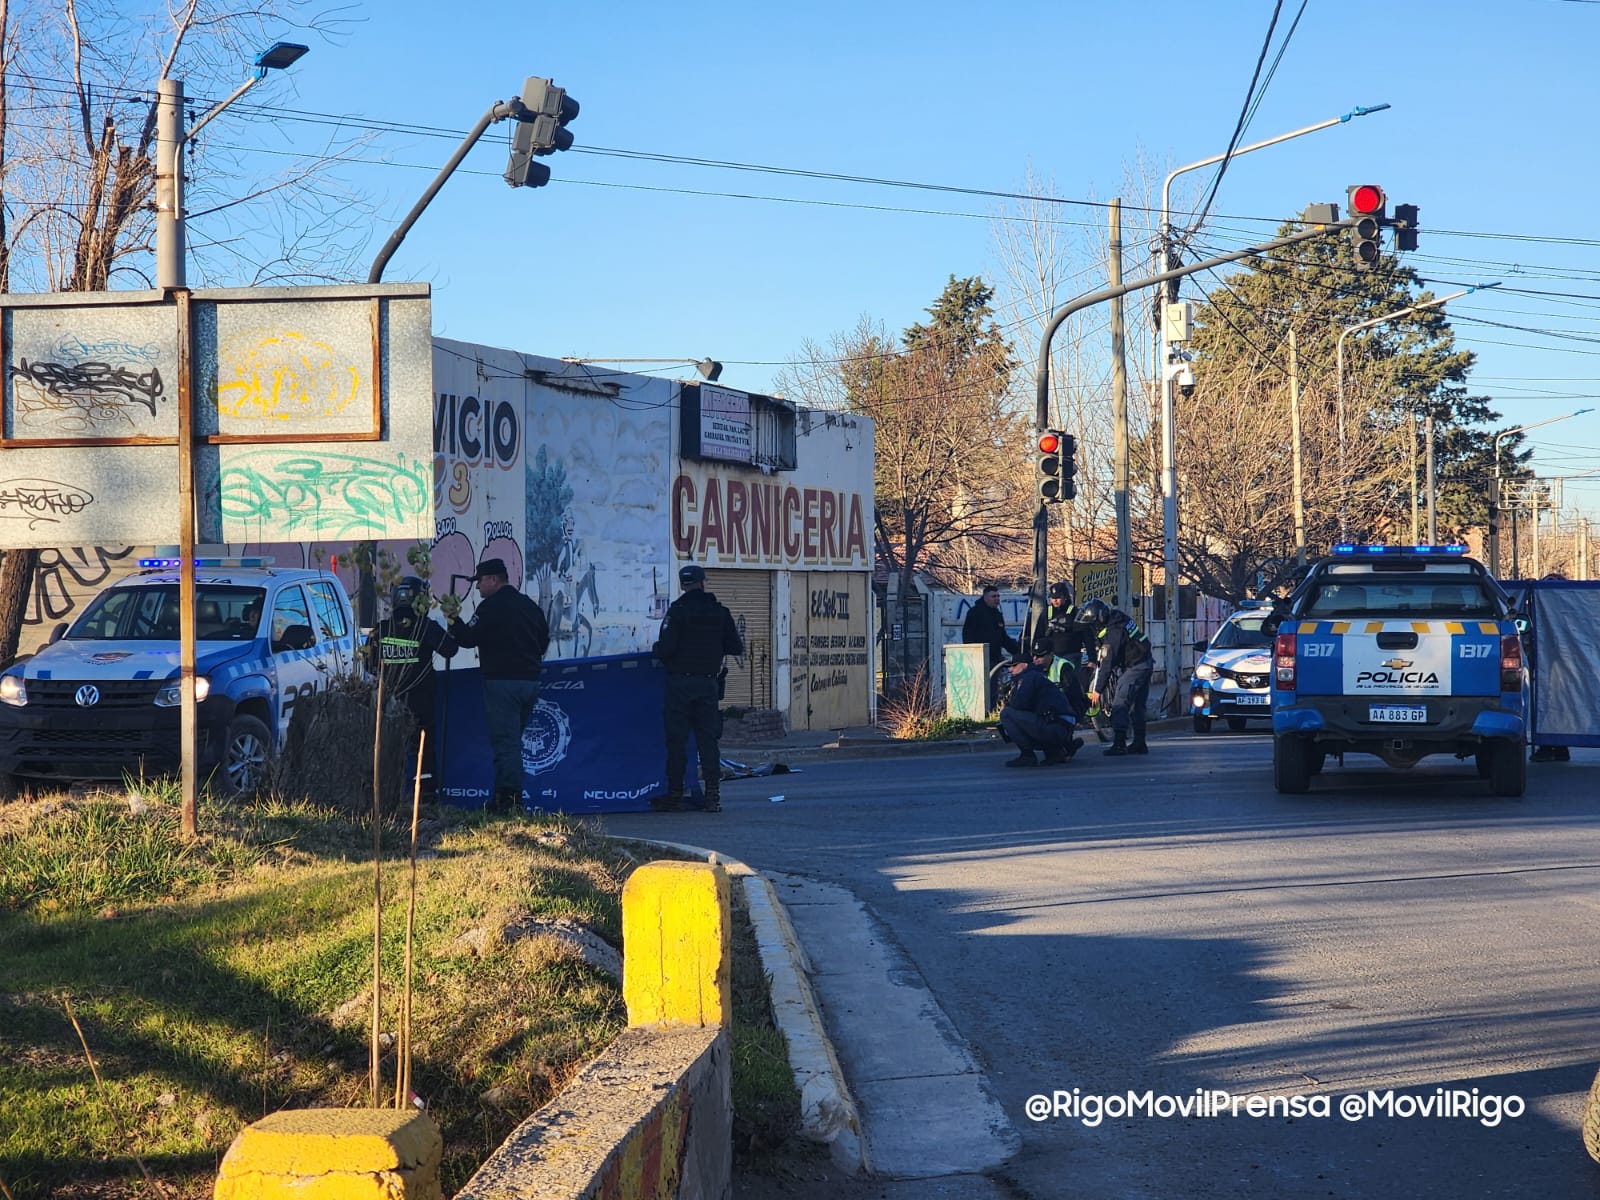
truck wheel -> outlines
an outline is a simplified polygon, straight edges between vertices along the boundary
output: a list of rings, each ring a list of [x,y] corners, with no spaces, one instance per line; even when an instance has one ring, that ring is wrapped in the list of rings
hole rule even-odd
[[[1274,738],[1273,770],[1275,789],[1282,794],[1302,794],[1308,791],[1310,779],[1310,756],[1308,743],[1302,738],[1294,736],[1279,736]]]
[[[1244,732],[1247,728],[1247,719],[1243,717],[1227,717],[1228,728],[1232,731],[1237,732]]]
[[[241,714],[234,717],[228,728],[226,744],[221,766],[223,787],[228,794],[234,796],[246,796],[254,793],[265,784],[271,743],[269,730],[261,720],[246,714]]]
[[[1193,724],[1194,732],[1198,734],[1204,734],[1209,733],[1212,723],[1211,718],[1196,713],[1193,718]]]
[[[1582,1126],[1584,1146],[1591,1158],[1600,1163],[1600,1075],[1598,1073],[1589,1093]]]
[[[1519,797],[1524,794],[1527,774],[1527,762],[1521,742],[1502,742],[1494,744],[1490,760],[1490,771],[1489,780],[1491,793],[1496,796]]]

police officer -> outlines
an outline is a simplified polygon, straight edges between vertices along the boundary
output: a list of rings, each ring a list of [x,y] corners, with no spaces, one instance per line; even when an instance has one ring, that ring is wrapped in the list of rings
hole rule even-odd
[[[694,732],[705,795],[705,812],[720,812],[720,756],[722,665],[724,656],[740,656],[745,650],[730,611],[705,590],[705,570],[697,564],[687,564],[678,571],[683,594],[669,607],[651,654],[666,670],[663,718],[666,743],[666,793],[651,799],[651,807],[659,811],[683,810],[688,735]]]
[[[1077,622],[1072,585],[1065,581],[1058,581],[1049,587],[1049,612],[1045,631],[1051,643],[1053,658],[1046,672],[1052,682],[1058,685],[1071,703],[1076,717],[1081,718],[1087,711],[1089,705],[1085,691],[1089,676],[1081,673],[1084,664],[1086,645],[1092,645],[1092,638]]]
[[[1036,767],[1035,751],[1044,751],[1044,765],[1064,764],[1082,747],[1082,739],[1073,736],[1074,718],[1068,699],[1048,677],[1045,669],[1053,659],[1053,645],[1048,636],[1042,636],[1032,645],[1030,659],[1020,659],[1009,666],[1013,684],[1008,700],[1000,715],[1000,725],[1007,738],[1019,747],[1019,756],[1006,762],[1006,767]]]
[[[1096,597],[1079,607],[1078,622],[1086,631],[1093,631],[1100,643],[1100,662],[1088,695],[1091,702],[1098,702],[1115,676],[1114,690],[1110,696],[1113,744],[1103,752],[1110,757],[1148,753],[1146,738],[1146,708],[1153,669],[1153,654],[1149,638],[1126,613],[1112,608]],[[1131,724],[1132,741],[1128,737]]]
[[[448,630],[457,645],[478,649],[485,707],[485,729],[493,755],[495,791],[486,808],[493,812],[512,812],[521,806],[523,797],[522,736],[538,703],[542,661],[550,641],[548,622],[538,603],[511,585],[504,560],[493,558],[480,561],[472,578],[481,600],[470,622],[463,623],[456,614]],[[446,608],[442,599],[441,607],[459,614],[459,601]]]
[[[434,728],[436,681],[434,657],[453,658],[460,647],[429,614],[428,590],[424,581],[415,576],[404,576],[392,587],[390,613],[379,623],[373,635],[385,697],[403,702],[412,714],[417,729],[425,736],[423,773],[429,777],[428,791],[436,774],[429,765],[438,761]],[[415,761],[411,752],[407,762]]]

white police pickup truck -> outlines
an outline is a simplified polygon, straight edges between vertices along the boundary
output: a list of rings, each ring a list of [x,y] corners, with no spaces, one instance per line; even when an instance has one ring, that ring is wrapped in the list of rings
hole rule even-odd
[[[0,672],[0,786],[171,772],[179,768],[179,575],[175,559],[140,560],[145,570],[103,589],[73,623],[36,654]],[[219,784],[230,793],[247,793],[262,784],[272,754],[283,741],[294,706],[355,666],[356,630],[349,599],[338,578],[318,570],[270,568],[266,559],[196,560],[196,691],[201,778],[220,770]]]
[[[1528,682],[1519,634],[1508,597],[1480,563],[1467,557],[1463,546],[1342,545],[1314,564],[1289,599],[1276,608],[1266,627],[1274,633],[1271,713],[1274,738],[1274,782],[1279,793],[1304,793],[1330,754],[1371,753],[1392,767],[1409,768],[1425,756],[1444,753],[1471,758],[1495,795],[1519,796],[1525,791]]]

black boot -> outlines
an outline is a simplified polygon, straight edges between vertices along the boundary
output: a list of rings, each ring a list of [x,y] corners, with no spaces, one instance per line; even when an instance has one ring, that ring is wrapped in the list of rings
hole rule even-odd
[[[675,791],[670,790],[664,793],[653,796],[649,799],[650,808],[655,811],[662,812],[677,812],[685,810],[684,795],[681,790]]]
[[[1145,738],[1144,733],[1141,731],[1135,733],[1131,742],[1128,747],[1128,753],[1134,755],[1144,755],[1150,753]]]
[[[1011,768],[1034,767],[1038,765],[1033,752],[1029,750],[1024,750],[1019,752],[1017,757],[1006,761],[1004,765]]]
[[[521,793],[519,788],[497,788],[492,798],[485,806],[488,812],[501,815],[513,813],[521,806]]]
[[[704,813],[718,813],[722,811],[720,800],[720,788],[714,785],[708,784],[705,789]]]
[[[1125,731],[1115,731],[1113,744],[1102,752],[1107,756],[1125,756],[1129,753],[1126,738]]]

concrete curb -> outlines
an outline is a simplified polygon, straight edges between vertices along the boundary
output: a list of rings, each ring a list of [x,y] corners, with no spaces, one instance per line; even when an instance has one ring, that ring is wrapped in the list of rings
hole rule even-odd
[[[706,848],[664,840],[628,838],[633,841],[700,857],[719,864],[742,881],[763,967],[768,976],[774,1020],[787,1041],[791,1068],[801,1099],[801,1133],[809,1140],[828,1145],[833,1162],[845,1171],[871,1175],[871,1165],[858,1114],[807,975],[812,967],[770,882],[747,865]]]

